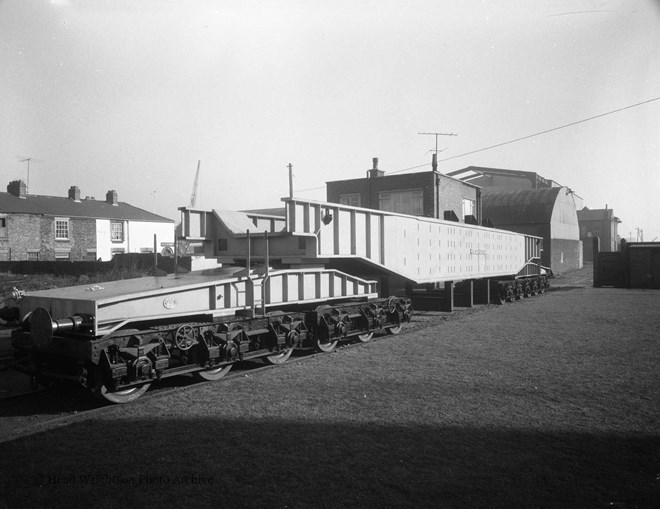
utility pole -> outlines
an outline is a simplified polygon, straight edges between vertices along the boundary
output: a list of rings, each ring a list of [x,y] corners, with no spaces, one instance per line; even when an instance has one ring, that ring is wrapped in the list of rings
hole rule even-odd
[[[437,171],[437,155],[439,151],[438,148],[438,136],[457,136],[457,133],[449,133],[427,132],[419,132],[418,135],[431,135],[435,136],[435,149],[431,149],[434,151],[432,162],[433,171]]]

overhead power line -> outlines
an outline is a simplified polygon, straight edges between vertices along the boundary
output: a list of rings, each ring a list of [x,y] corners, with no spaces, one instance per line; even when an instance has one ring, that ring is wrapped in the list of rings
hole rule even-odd
[[[474,150],[439,160],[436,162],[443,162],[473,154],[489,150],[538,136],[590,121],[596,119],[650,103],[656,101],[660,100],[660,96],[651,99],[606,112],[597,115],[545,130],[521,137]],[[424,164],[388,172],[388,174],[395,174],[431,165],[431,163],[424,163]],[[300,190],[300,192],[324,189],[325,187],[312,188]]]
[[[638,103],[597,115],[584,119],[573,122],[549,129],[511,140],[507,141],[461,154],[445,158],[438,161],[438,162],[442,162],[461,157],[488,150],[534,137],[552,132],[579,124],[616,113],[653,102],[660,100],[660,97],[657,97]]]

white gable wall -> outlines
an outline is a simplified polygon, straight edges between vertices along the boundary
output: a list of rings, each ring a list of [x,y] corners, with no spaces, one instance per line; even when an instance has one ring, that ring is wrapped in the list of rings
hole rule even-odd
[[[153,251],[154,237],[154,233],[157,237],[157,252],[161,252],[163,247],[163,243],[172,245],[174,241],[174,223],[168,223],[149,222],[139,221],[123,221],[124,225],[124,237],[123,241],[119,242],[111,240],[111,220],[107,219],[97,219],[96,224],[97,254],[95,256],[103,261],[108,261],[112,259],[113,253],[113,249],[122,249],[126,253],[139,253],[145,250]]]
[[[174,223],[163,223],[149,222],[129,221],[127,236],[128,242],[128,246],[126,252],[138,253],[144,250],[149,250],[153,251],[154,243],[154,235],[156,235],[157,241],[157,252],[160,253],[164,247],[163,243],[173,245],[174,241]]]

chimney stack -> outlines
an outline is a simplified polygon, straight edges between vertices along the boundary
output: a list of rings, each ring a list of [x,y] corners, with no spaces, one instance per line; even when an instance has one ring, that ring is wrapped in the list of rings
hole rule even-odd
[[[68,195],[69,199],[70,199],[76,202],[80,202],[81,201],[80,194],[80,189],[76,186],[72,186],[69,188]]]
[[[109,190],[106,194],[106,202],[114,206],[118,206],[118,196],[116,191],[114,190]]]
[[[19,198],[26,199],[27,191],[27,187],[25,182],[21,180],[11,181],[7,186],[7,192]]]
[[[368,170],[368,178],[372,178],[381,177],[384,175],[384,172],[378,169],[378,158],[373,158],[373,168],[370,170]]]

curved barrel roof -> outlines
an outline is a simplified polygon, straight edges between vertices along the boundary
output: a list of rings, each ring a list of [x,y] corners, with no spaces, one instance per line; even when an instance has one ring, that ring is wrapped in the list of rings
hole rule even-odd
[[[489,193],[485,191],[482,196],[483,217],[491,220],[496,226],[514,224],[542,223],[549,224],[560,192],[565,189],[560,187],[552,187],[553,188],[531,189],[520,190],[509,192],[503,192]]]

